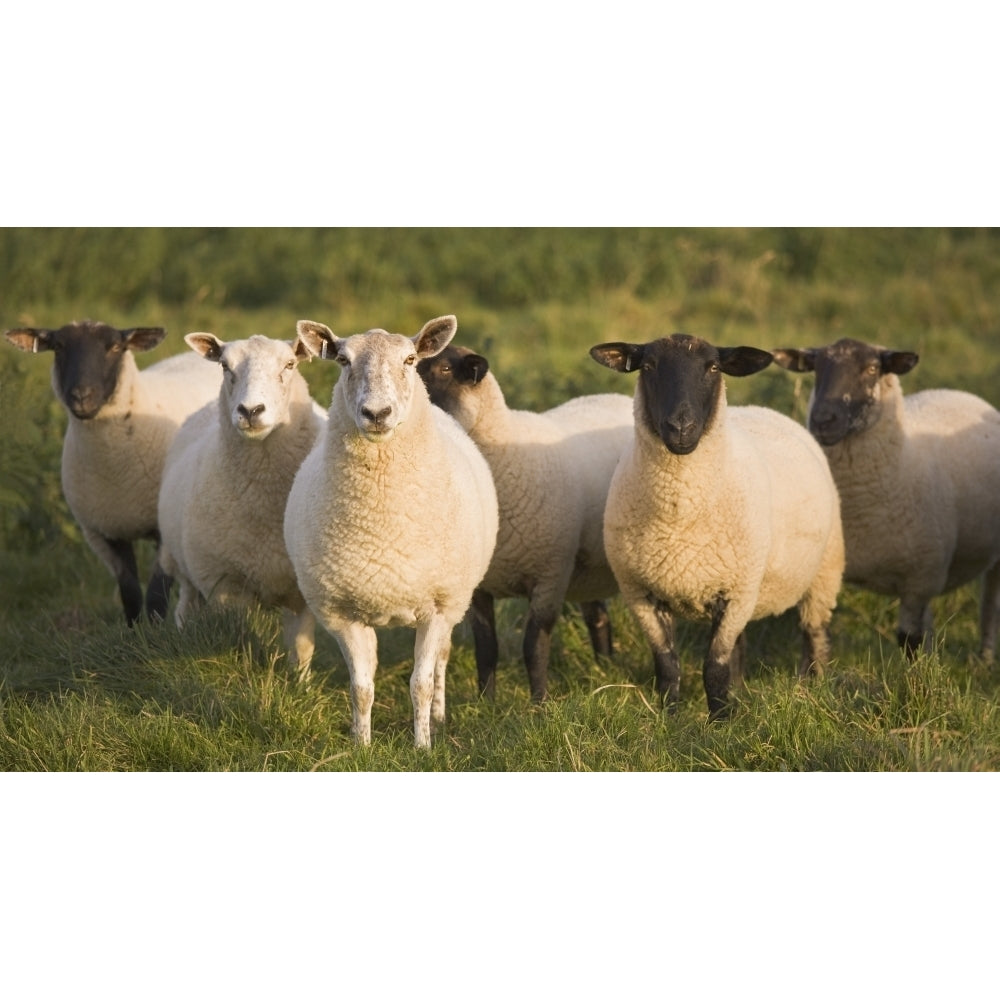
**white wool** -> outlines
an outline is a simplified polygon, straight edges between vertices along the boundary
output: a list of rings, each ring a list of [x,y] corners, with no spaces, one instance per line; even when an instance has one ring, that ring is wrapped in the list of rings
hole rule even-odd
[[[604,521],[606,551],[624,598],[652,644],[662,693],[674,700],[678,691],[672,615],[712,622],[714,630],[704,672],[710,711],[722,714],[728,682],[718,671],[732,669],[731,679],[738,682],[744,629],[748,622],[797,606],[806,643],[798,672],[820,671],[828,654],[828,627],[840,588],[844,559],[838,495],[822,450],[803,427],[774,410],[753,406],[727,408],[724,378],[695,449],[686,454],[673,454],[648,425],[641,377],[635,391],[635,434],[612,479]]]
[[[479,358],[464,349],[453,349],[430,364],[427,374],[435,401],[458,420],[478,446],[490,465],[497,491],[500,520],[494,556],[479,589],[495,598],[527,597],[529,604],[524,640],[524,655],[534,699],[546,697],[550,634],[566,601],[596,602],[613,595],[619,590],[604,551],[603,515],[612,473],[632,434],[632,398],[614,393],[577,397],[544,412],[510,409],[494,374],[488,371],[475,381],[445,376],[436,364],[442,362],[451,370],[465,358]],[[495,665],[480,655],[480,687],[491,694]],[[492,631],[495,644],[495,621],[484,623]]]
[[[168,358],[140,371],[132,352],[149,350],[165,337],[161,327],[120,331],[89,320],[52,330],[29,329],[8,331],[5,337],[19,348],[36,354],[59,350],[52,372],[53,391],[69,415],[61,459],[61,478],[65,500],[87,543],[117,580],[129,624],[139,618],[142,602],[141,586],[135,574],[134,541],[158,537],[157,504],[164,460],[170,443],[183,420],[217,394],[221,374],[188,354]],[[114,387],[89,419],[78,418],[61,390],[57,376],[60,363],[65,367],[76,357],[89,357],[91,370],[121,355]],[[150,582],[146,610],[159,615],[169,584],[157,562]]]
[[[1000,413],[983,399],[963,391],[931,388],[905,397],[895,374],[883,377],[879,420],[870,428],[824,450],[841,494],[847,562],[844,579],[873,591],[901,598],[899,629],[905,634],[931,639],[933,624],[930,599],[986,574],[980,653],[988,660],[994,655],[1000,598]]]
[[[294,477],[325,421],[325,412],[312,401],[306,382],[296,365],[309,355],[305,348],[260,336],[225,344],[208,334],[190,334],[187,339],[192,348],[223,367],[226,373],[218,397],[187,420],[177,435],[166,459],[159,508],[162,541],[161,562],[166,570],[177,577],[181,590],[174,617],[179,628],[202,599],[241,605],[253,602],[283,608],[286,642],[300,678],[307,678],[313,651],[314,621],[300,592],[284,542],[283,527],[285,504]],[[206,368],[211,366],[199,356],[198,363]]]
[[[336,358],[344,367],[333,392],[328,422],[296,476],[289,495],[284,522],[285,541],[305,599],[319,621],[336,637],[351,672],[353,731],[358,742],[369,743],[376,664],[376,626],[406,626],[416,628],[414,671],[411,679],[415,744],[429,746],[432,724],[445,721],[444,684],[453,626],[462,619],[490,561],[497,533],[497,498],[487,463],[454,419],[431,405],[415,366],[417,358],[437,353],[456,332],[454,316],[429,322],[414,339],[376,330],[341,340],[321,324],[301,320],[298,332],[314,338],[310,345],[317,354]]]

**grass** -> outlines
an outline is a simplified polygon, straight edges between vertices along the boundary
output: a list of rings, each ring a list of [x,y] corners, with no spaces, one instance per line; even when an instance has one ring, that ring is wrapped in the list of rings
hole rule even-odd
[[[708,723],[699,673],[707,635],[699,625],[682,625],[683,700],[675,714],[661,713],[653,689],[648,651],[625,607],[617,600],[610,606],[619,644],[614,661],[594,662],[580,615],[569,606],[558,629],[551,668],[553,698],[542,706],[531,705],[518,647],[522,601],[500,603],[501,659],[495,703],[478,698],[470,634],[459,627],[448,677],[448,722],[429,753],[414,750],[408,681],[412,662],[412,631],[382,631],[371,747],[356,747],[351,739],[347,671],[331,637],[319,634],[313,682],[300,686],[284,666],[278,617],[274,612],[208,609],[181,634],[169,624],[124,627],[101,567],[86,565],[64,592],[80,594],[80,603],[30,615],[7,613],[2,625],[0,769],[54,771],[844,771],[995,770],[1000,762],[1000,714],[996,703],[997,677],[967,652],[974,593],[961,591],[941,600],[946,623],[932,651],[907,664],[893,646],[891,603],[858,591],[845,591],[835,633],[835,662],[822,679],[801,684],[793,677],[798,640],[794,613],[756,624],[750,629],[750,675],[733,718],[727,724]]]
[[[661,714],[653,692],[649,651],[620,600],[610,605],[619,645],[614,660],[595,664],[579,613],[567,607],[553,643],[550,702],[533,707],[519,653],[523,602],[500,603],[501,659],[495,703],[479,700],[469,631],[457,629],[448,682],[448,723],[428,754],[414,751],[408,684],[414,635],[404,630],[382,634],[371,747],[353,746],[346,669],[330,636],[319,634],[313,683],[298,686],[285,668],[276,613],[207,611],[180,636],[171,624],[125,629],[111,579],[84,545],[61,496],[57,469],[65,419],[48,386],[49,364],[4,347],[0,349],[0,407],[6,419],[0,448],[0,769],[8,771],[476,772],[917,771],[995,770],[1000,764],[997,672],[977,661],[976,588],[971,585],[936,601],[937,637],[933,650],[907,664],[895,647],[895,602],[845,587],[834,625],[834,662],[823,679],[800,685],[793,677],[799,642],[794,613],[751,626],[749,679],[730,722],[709,725],[699,673],[707,636],[700,626],[682,624],[683,699],[675,714]],[[0,231],[3,325],[54,325],[87,315],[123,325],[163,323],[172,333],[142,364],[174,352],[182,332],[204,328],[230,339],[257,332],[290,337],[296,318],[316,318],[345,333],[380,325],[414,332],[430,316],[456,312],[461,341],[487,354],[512,406],[542,408],[584,391],[631,391],[631,383],[589,361],[586,348],[602,340],[642,341],[679,328],[726,343],[807,345],[850,335],[921,351],[906,391],[939,384],[965,388],[1000,404],[1000,304],[990,292],[1000,278],[1000,240],[994,231],[908,230],[139,230],[125,237],[113,230]],[[730,403],[759,402],[803,419],[809,390],[808,379],[773,370],[729,384]],[[317,364],[304,368],[316,399],[327,401],[337,369]]]

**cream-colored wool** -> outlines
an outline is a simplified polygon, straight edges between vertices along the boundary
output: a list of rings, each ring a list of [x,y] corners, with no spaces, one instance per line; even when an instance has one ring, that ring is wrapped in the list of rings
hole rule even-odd
[[[616,594],[618,587],[606,557],[603,536],[604,509],[614,468],[632,435],[632,399],[615,393],[577,397],[544,412],[509,409],[500,385],[483,358],[464,348],[452,347],[426,364],[424,375],[434,401],[457,419],[487,458],[496,485],[500,518],[496,549],[480,589],[496,598],[528,597],[524,656],[535,699],[546,697],[549,637],[565,601],[595,602]],[[481,673],[481,682],[488,691],[491,685]]]
[[[54,331],[25,330],[7,331],[7,339],[23,350],[34,352],[57,351],[57,359],[52,370],[53,391],[69,415],[60,466],[65,499],[87,543],[118,580],[126,604],[125,590],[131,587],[136,592],[130,601],[142,603],[137,582],[122,552],[123,545],[131,557],[133,540],[156,537],[158,526],[158,498],[166,452],[176,432],[186,418],[218,393],[220,373],[187,353],[171,357],[139,371],[132,352],[149,350],[163,340],[164,330],[157,328],[115,332],[117,343],[106,335],[112,328],[89,320]],[[84,420],[77,417],[59,385],[58,367],[67,363],[69,352],[89,353],[95,361],[113,352],[121,356],[113,389],[94,415]],[[138,608],[125,609],[130,622],[138,616]]]
[[[299,321],[299,335],[315,353],[338,361],[343,369],[334,389],[326,427],[295,477],[284,519],[285,540],[305,599],[319,621],[338,641],[351,675],[353,730],[358,743],[370,743],[377,650],[375,627],[406,626],[416,629],[414,670],[411,681],[416,746],[430,746],[432,721],[440,725],[445,719],[445,677],[453,628],[463,617],[492,557],[497,531],[496,493],[486,460],[453,418],[431,405],[415,364],[445,347],[458,327],[453,315],[429,321],[413,339],[378,329],[343,339],[318,322]]]
[[[872,407],[866,411],[864,424],[824,449],[840,493],[846,552],[845,580],[872,591],[900,598],[899,639],[910,651],[933,642],[932,598],[982,576],[980,653],[985,660],[993,660],[1000,615],[1000,411],[971,393],[948,389],[928,389],[904,396],[898,375],[888,370],[871,388]],[[867,351],[872,356],[902,354],[847,340],[814,351]],[[809,351],[774,351],[778,364],[795,369],[795,360]],[[815,402],[815,385],[808,405],[811,416]]]
[[[283,537],[284,506],[294,477],[325,421],[325,412],[315,404],[297,364],[312,354],[297,340],[293,345],[261,336],[225,343],[210,334],[198,333],[185,338],[193,350],[226,372],[217,398],[184,423],[166,458],[159,508],[162,539],[161,564],[179,580],[180,593],[174,616],[179,628],[203,599],[239,606],[254,603],[282,608],[290,659],[301,680],[308,677],[314,646],[314,620],[299,590]]]
[[[687,454],[673,454],[649,425],[641,375],[635,389],[635,434],[612,479],[604,521],[606,553],[624,597],[657,653],[674,656],[671,615],[712,622],[715,627],[705,674],[710,711],[723,712],[725,681],[710,689],[708,671],[731,663],[748,622],[798,606],[803,632],[808,639],[799,672],[821,671],[829,651],[827,630],[841,584],[844,554],[837,492],[822,450],[803,427],[772,409],[754,406],[727,408],[724,378],[720,380],[714,406],[695,449]],[[711,345],[678,335],[673,339],[696,353],[701,344],[710,360]],[[676,680],[665,695],[676,698]]]

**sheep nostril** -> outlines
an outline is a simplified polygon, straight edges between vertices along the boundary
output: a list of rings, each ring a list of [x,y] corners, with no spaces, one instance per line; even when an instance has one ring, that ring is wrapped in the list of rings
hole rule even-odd
[[[387,406],[377,411],[375,411],[367,407],[362,407],[361,411],[363,416],[376,424],[383,422],[390,414],[392,410],[392,406]]]
[[[237,412],[246,420],[251,421],[258,417],[265,411],[265,404],[260,404],[249,408],[240,403],[237,407]]]

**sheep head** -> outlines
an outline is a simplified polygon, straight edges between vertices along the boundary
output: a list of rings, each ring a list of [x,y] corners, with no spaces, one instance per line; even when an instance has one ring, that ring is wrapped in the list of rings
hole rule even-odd
[[[297,328],[299,338],[313,354],[336,361],[343,369],[334,391],[334,404],[339,398],[364,438],[375,443],[389,440],[411,412],[416,397],[423,396],[426,400],[426,390],[417,372],[417,362],[437,355],[447,347],[458,328],[455,316],[444,316],[430,321],[412,338],[378,329],[340,339],[326,325],[306,320],[299,321]]]
[[[724,394],[723,375],[744,376],[760,371],[772,362],[771,353],[752,347],[717,347],[704,340],[679,333],[644,344],[616,343],[601,344],[591,348],[590,353],[595,360],[613,370],[621,372],[639,371],[636,418],[675,455],[685,455],[694,451],[705,432],[711,427]]]
[[[782,367],[795,372],[815,372],[816,377],[809,405],[808,428],[820,444],[827,447],[837,444],[849,435],[864,431],[877,423],[880,415],[880,403],[887,389],[897,386],[896,377],[909,371],[917,364],[919,357],[915,352],[889,350],[845,337],[830,346],[804,349],[779,349],[772,352],[775,362]]]
[[[289,420],[298,365],[305,358],[311,358],[311,352],[297,339],[293,344],[256,335],[246,340],[224,342],[210,333],[189,333],[184,340],[192,350],[222,367],[224,374],[220,390],[221,418],[245,438],[259,441],[264,439],[277,427]]]
[[[468,431],[475,427],[480,409],[477,405],[478,390],[489,370],[488,359],[467,348],[450,345],[436,356],[422,359],[418,364],[418,372],[426,387],[432,403],[451,415]]]
[[[56,395],[73,417],[82,420],[93,419],[114,396],[117,389],[126,352],[151,350],[161,342],[167,332],[161,328],[134,328],[121,330],[101,322],[87,320],[66,325],[58,329],[28,328],[10,330],[5,333],[6,339],[19,349],[33,353],[54,351],[52,383]]]

